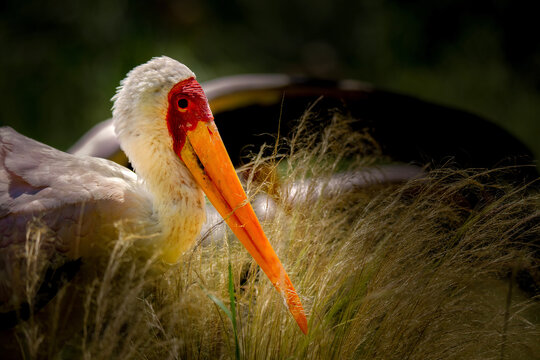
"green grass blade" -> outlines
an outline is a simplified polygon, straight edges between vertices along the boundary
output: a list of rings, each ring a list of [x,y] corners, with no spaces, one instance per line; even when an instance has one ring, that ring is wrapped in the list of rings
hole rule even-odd
[[[205,288],[201,286],[201,288],[207,296],[211,300],[218,306],[222,309],[232,322],[232,315],[230,311],[223,302],[214,295],[208,292]]]
[[[233,327],[235,343],[235,349],[236,359],[239,360],[240,356],[239,346],[237,333],[236,314],[236,301],[234,288],[234,284],[232,272],[232,267],[229,259],[228,269],[228,273],[229,277],[228,287],[230,299],[230,313],[229,317],[231,320]]]

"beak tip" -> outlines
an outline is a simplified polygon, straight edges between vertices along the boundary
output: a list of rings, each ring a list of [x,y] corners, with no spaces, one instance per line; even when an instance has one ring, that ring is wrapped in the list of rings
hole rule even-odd
[[[302,316],[296,319],[297,323],[304,334],[304,335],[308,335],[308,329],[307,318],[302,313]]]
[[[287,302],[289,310],[302,332],[306,335],[308,334],[308,325],[307,318],[299,297],[294,290],[290,294],[289,298],[287,298]],[[292,283],[291,286],[292,288]]]

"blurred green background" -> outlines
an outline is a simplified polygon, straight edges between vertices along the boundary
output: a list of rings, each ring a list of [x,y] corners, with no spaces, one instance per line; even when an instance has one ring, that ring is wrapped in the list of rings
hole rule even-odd
[[[278,72],[310,75],[327,78],[351,78],[369,82],[378,87],[419,97],[423,99],[467,110],[491,119],[523,141],[540,157],[540,48],[538,18],[539,6],[530,1],[439,0],[400,1],[350,0],[198,1],[194,0],[122,1],[101,0],[87,1],[4,1],[0,6],[0,43],[1,49],[0,108],[1,123],[58,148],[66,149],[95,123],[110,117],[111,99],[119,82],[132,67],[164,53],[185,63],[204,81],[227,75],[255,72]]]

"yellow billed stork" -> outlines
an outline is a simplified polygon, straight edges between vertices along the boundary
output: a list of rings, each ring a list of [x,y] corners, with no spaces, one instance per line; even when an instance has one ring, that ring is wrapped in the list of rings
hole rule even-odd
[[[108,160],[67,154],[25,137],[9,128],[0,128],[0,263],[0,271],[4,272],[0,285],[0,301],[5,302],[15,290],[16,285],[5,283],[16,275],[12,268],[8,270],[14,248],[27,240],[27,222],[38,217],[53,233],[54,242],[45,248],[52,255],[59,252],[70,259],[90,258],[100,251],[105,243],[118,238],[118,222],[123,223],[123,228],[142,236],[139,246],[159,255],[164,263],[176,263],[183,252],[191,247],[199,234],[205,219],[205,203],[203,191],[237,237],[286,299],[290,311],[303,332],[307,334],[307,320],[299,298],[279,259],[268,241],[238,178],[218,132],[204,92],[190,68],[172,59],[164,56],[153,59],[129,72],[113,98],[113,119],[116,136],[137,174]]]

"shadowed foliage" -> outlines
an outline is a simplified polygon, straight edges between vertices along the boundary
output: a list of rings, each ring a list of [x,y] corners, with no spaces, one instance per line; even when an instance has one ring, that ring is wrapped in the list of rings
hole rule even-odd
[[[130,252],[132,234],[123,234],[99,271],[90,273],[83,266],[74,280],[41,312],[14,328],[18,346],[28,356],[143,359],[182,358],[235,358],[236,348],[241,359],[465,359],[533,359],[539,352],[540,322],[538,248],[540,233],[540,194],[531,187],[501,182],[512,168],[489,170],[440,168],[402,184],[382,184],[359,188],[343,187],[324,192],[333,174],[354,172],[381,163],[377,146],[367,134],[350,131],[351,120],[338,114],[323,128],[307,116],[302,118],[294,135],[253,155],[253,161],[243,167],[249,196],[268,194],[267,201],[277,205],[264,221],[265,230],[298,291],[308,313],[309,335],[302,334],[267,278],[231,234],[210,233],[175,266],[164,268],[153,260],[136,260]],[[292,186],[301,182],[311,184],[305,191],[323,195],[317,197],[293,195]],[[236,309],[236,331],[225,310]],[[228,289],[232,278],[235,291]]]

